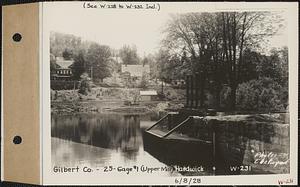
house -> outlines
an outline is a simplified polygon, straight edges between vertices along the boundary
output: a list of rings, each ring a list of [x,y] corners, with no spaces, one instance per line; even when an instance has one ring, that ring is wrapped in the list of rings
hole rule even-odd
[[[140,91],[141,102],[142,101],[151,101],[155,100],[158,94],[157,93],[155,90],[150,90],[148,91]]]
[[[150,66],[148,65],[127,65],[122,64],[121,68],[121,72],[123,73],[127,72],[131,74],[129,75],[132,77],[141,77],[145,74],[150,74]]]
[[[72,73],[72,69],[71,69],[74,62],[71,58],[71,60],[66,60],[62,57],[56,57],[55,60],[56,67],[51,73],[51,80],[69,80],[71,79],[73,74]]]
[[[171,81],[171,85],[175,88],[184,88],[186,84],[186,81],[183,79],[176,79]]]

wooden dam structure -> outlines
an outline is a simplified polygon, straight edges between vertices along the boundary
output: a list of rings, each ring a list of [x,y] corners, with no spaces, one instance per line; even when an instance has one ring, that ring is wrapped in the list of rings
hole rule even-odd
[[[262,151],[266,145],[274,150],[275,154],[278,149],[288,153],[289,151],[286,145],[289,144],[288,127],[286,115],[279,117],[276,113],[276,118],[270,114],[240,115],[216,116],[214,112],[209,112],[203,109],[203,104],[201,100],[201,87],[198,75],[187,77],[186,91],[187,95],[185,107],[177,112],[170,112],[150,127],[143,132],[144,149],[161,161],[170,165],[184,165],[195,166],[199,165],[203,166],[213,174],[240,174],[241,170],[229,171],[230,166],[239,166],[247,164],[253,164],[248,160],[253,160],[251,152],[256,151]],[[274,170],[271,168],[268,172],[279,173],[283,170]],[[261,167],[261,172],[265,173],[266,167]],[[272,142],[276,139],[281,141],[281,143]],[[276,135],[275,131],[280,133]],[[253,146],[249,146],[253,142]]]
[[[197,122],[203,120],[203,117],[207,114],[203,107],[204,88],[201,85],[201,78],[199,74],[194,75],[188,75],[186,78],[186,100],[185,107],[177,112],[170,112],[150,127],[144,131],[144,144],[146,151],[147,149],[155,155],[163,160],[167,160],[171,164],[178,164],[178,161],[184,163],[187,159],[191,165],[196,164],[201,160],[205,160],[205,164],[208,166],[212,166],[216,159],[215,142],[215,134],[213,130],[208,128],[202,128],[201,134],[206,134],[199,138],[199,131],[195,131]],[[174,155],[175,157],[170,157],[170,155]]]

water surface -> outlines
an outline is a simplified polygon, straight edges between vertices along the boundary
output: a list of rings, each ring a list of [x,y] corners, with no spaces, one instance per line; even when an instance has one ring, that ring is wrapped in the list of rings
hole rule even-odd
[[[52,166],[65,166],[69,167],[80,166],[88,166],[94,168],[109,166],[119,167],[117,166],[128,167],[145,165],[147,166],[164,167],[166,165],[155,158],[143,149],[143,143],[142,132],[147,128],[154,124],[160,117],[154,114],[142,115],[101,114],[77,114],[75,115],[52,115],[51,122],[52,150]],[[175,172],[157,172],[150,175],[179,175]]]

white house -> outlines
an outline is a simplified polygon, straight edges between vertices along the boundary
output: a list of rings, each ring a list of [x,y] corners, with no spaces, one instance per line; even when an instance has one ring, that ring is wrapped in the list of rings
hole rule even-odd
[[[150,101],[155,100],[155,98],[158,94],[157,95],[157,91],[153,90],[150,90],[146,91],[140,91],[141,101]]]
[[[122,64],[121,69],[121,71],[122,73],[129,72],[131,77],[142,77],[144,73],[145,74],[150,74],[150,66],[148,65],[126,65]]]
[[[66,60],[62,57],[56,57],[55,60],[55,62],[57,66],[55,70],[56,71],[51,72],[52,79],[57,80],[70,79],[72,76],[72,71],[71,66],[73,65],[74,61],[75,60]]]

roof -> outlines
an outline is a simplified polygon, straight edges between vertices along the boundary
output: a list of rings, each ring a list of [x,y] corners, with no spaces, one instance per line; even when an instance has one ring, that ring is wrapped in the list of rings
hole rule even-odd
[[[56,64],[60,66],[58,67],[62,69],[66,69],[71,68],[68,66],[70,66],[75,62],[72,60],[65,60],[61,57],[57,57],[56,60]]]
[[[140,77],[145,73],[150,73],[150,66],[148,65],[122,65],[121,68],[121,72],[129,72],[131,76],[135,76]]]
[[[148,90],[150,91],[140,91],[140,95],[145,96],[150,96],[157,95],[157,91],[153,90]]]
[[[68,77],[67,78],[71,77],[71,75],[59,75],[55,74],[51,76],[56,77],[62,77],[60,78],[64,77]]]

